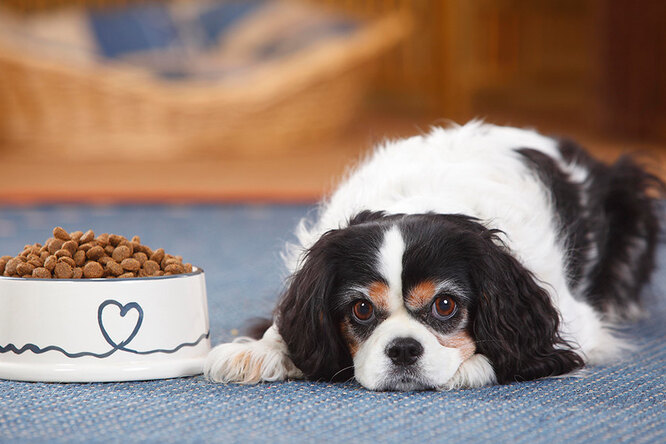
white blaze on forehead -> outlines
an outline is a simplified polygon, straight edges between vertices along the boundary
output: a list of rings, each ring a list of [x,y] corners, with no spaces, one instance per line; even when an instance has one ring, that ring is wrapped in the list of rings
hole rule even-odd
[[[388,304],[390,312],[394,312],[404,307],[402,295],[402,270],[403,256],[405,249],[405,244],[399,229],[395,225],[385,232],[383,243],[378,254],[378,270],[388,284],[389,290]]]

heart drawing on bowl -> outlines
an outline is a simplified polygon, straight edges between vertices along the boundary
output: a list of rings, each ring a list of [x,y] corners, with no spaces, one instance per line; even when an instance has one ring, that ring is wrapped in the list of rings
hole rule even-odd
[[[130,302],[124,305],[117,301],[109,299],[100,304],[98,311],[98,323],[102,334],[105,340],[115,349],[123,350],[134,338],[140,329],[143,319],[143,311],[139,304],[135,302]],[[132,319],[127,317],[125,321],[119,319],[124,317],[132,310],[136,310],[138,316],[132,329]],[[120,311],[114,313],[113,307],[117,307]],[[105,318],[107,319],[107,324],[103,323]]]

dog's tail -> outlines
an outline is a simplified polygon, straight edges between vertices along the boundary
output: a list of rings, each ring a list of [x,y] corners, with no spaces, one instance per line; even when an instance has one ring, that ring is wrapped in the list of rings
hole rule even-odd
[[[664,182],[635,161],[631,156],[622,156],[613,164],[604,168],[604,172],[597,177],[602,183],[603,192],[599,204],[601,215],[606,221],[607,230],[602,236],[598,245],[599,255],[592,285],[589,292],[591,302],[611,320],[633,319],[640,315],[640,292],[649,280],[655,265],[655,251],[660,231],[659,198],[664,195]]]

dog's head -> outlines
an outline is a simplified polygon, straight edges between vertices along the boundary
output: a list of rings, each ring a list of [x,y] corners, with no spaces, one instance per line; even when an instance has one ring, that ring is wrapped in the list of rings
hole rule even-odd
[[[459,215],[386,215],[382,213],[362,212],[345,228],[329,231],[320,238],[305,255],[299,268],[291,277],[286,291],[277,309],[276,321],[294,364],[310,379],[347,380],[353,375],[366,388],[378,390],[409,390],[447,387],[466,360],[480,353],[491,363],[494,379],[501,383],[566,373],[582,365],[582,360],[558,334],[559,315],[546,292],[501,242],[496,231],[486,229],[473,218]]]

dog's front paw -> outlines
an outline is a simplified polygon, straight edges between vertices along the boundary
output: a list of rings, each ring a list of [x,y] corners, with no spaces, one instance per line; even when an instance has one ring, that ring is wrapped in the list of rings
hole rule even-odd
[[[304,375],[299,371],[288,356],[286,347],[276,328],[272,325],[261,340],[255,340],[248,338],[238,338],[233,342],[219,345],[212,349],[208,356],[204,366],[204,375],[213,381],[226,383],[231,382],[251,384],[263,381],[275,381],[293,378],[300,378]]]

